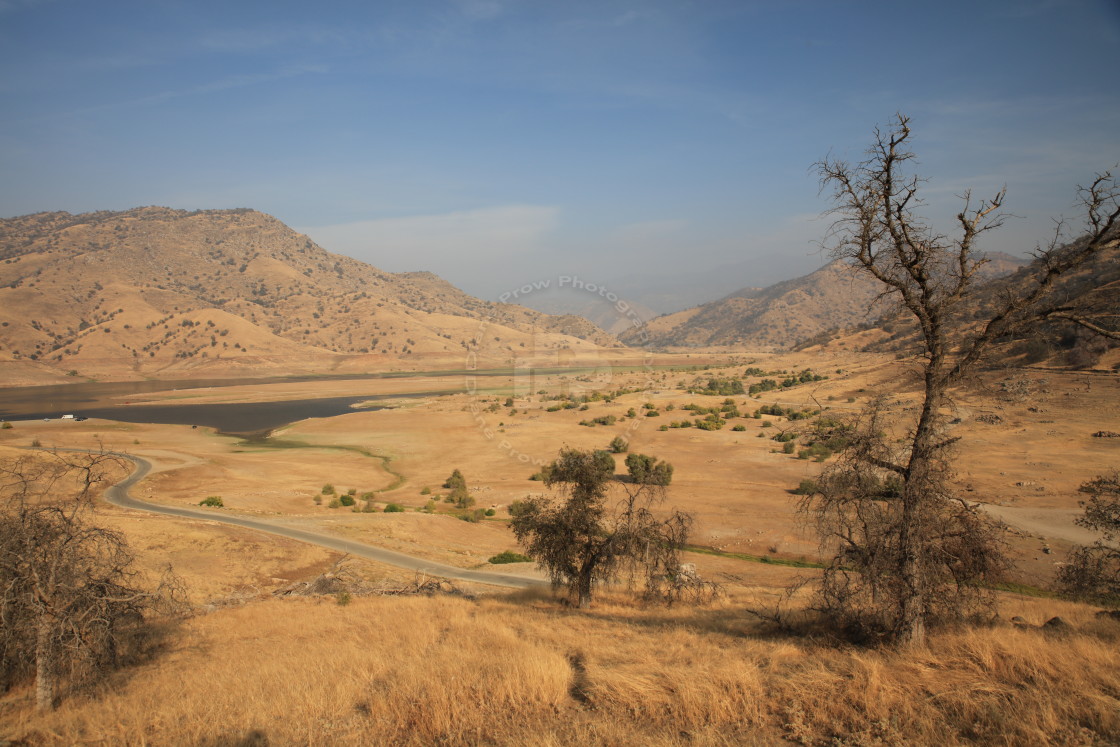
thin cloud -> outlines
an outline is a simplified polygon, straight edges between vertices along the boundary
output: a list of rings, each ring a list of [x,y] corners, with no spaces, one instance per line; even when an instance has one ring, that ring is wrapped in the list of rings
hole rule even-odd
[[[325,66],[309,65],[289,68],[273,73],[234,75],[185,88],[168,90],[142,97],[73,110],[64,116],[77,116],[94,113],[146,106],[156,105],[168,101],[185,97],[200,96],[223,91],[253,86],[291,78],[307,74],[316,74],[326,72]],[[50,115],[52,119],[56,116]]]
[[[57,0],[0,0],[0,13],[5,13],[34,8],[50,4]]]
[[[533,252],[541,248],[544,240],[557,228],[560,210],[555,206],[508,205],[467,211],[354,222],[298,229],[329,251],[355,256],[392,271],[441,269],[450,265],[481,264]]]
[[[686,221],[677,219],[665,219],[627,224],[614,229],[607,238],[611,242],[625,245],[640,244],[661,239],[677,234],[688,225]]]

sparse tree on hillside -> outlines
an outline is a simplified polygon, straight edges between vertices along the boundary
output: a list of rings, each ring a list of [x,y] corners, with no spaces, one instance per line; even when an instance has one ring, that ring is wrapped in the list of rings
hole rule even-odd
[[[609,453],[564,449],[547,471],[547,485],[560,488],[562,498],[538,497],[522,502],[512,521],[512,527],[518,540],[543,569],[548,572],[554,585],[566,587],[572,603],[584,608],[590,605],[595,585],[626,572],[631,575],[642,570],[651,579],[676,572],[679,565],[679,552],[686,541],[691,520],[688,515],[675,511],[660,519],[650,510],[664,498],[664,487],[647,484],[627,486],[614,479],[614,462]],[[612,488],[622,488],[623,495],[611,500]]]
[[[454,469],[450,476],[445,481],[442,486],[443,488],[453,490],[458,487],[466,488],[466,482],[464,477],[459,469]]]
[[[94,490],[119,459],[105,453],[71,457],[34,455],[0,462],[0,687],[7,687],[25,677],[35,678],[36,702],[40,710],[54,707],[61,685],[101,674],[118,664],[152,612],[165,611],[175,602],[175,584],[170,575],[153,590],[143,589],[132,553],[120,532],[94,525],[90,520]]]
[[[471,496],[464,477],[459,469],[455,469],[443,484],[444,488],[450,489],[450,493],[447,498],[448,501],[454,504],[459,508],[464,509],[468,508],[475,503],[473,496]]]
[[[660,461],[655,457],[631,452],[626,459],[626,463],[630,477],[635,483],[666,487],[671,483],[673,472],[673,466],[666,462]]]
[[[1101,537],[1090,546],[1076,548],[1058,574],[1058,587],[1071,596],[1120,607],[1120,505],[1120,472],[1114,471],[1108,475],[1098,477],[1082,485],[1080,490],[1091,495],[1089,501],[1082,503],[1084,511],[1077,524],[1101,533]]]
[[[978,270],[985,261],[975,248],[978,238],[1003,224],[1004,189],[975,205],[966,192],[954,238],[936,232],[918,216],[920,178],[906,172],[913,155],[906,147],[911,134],[908,118],[900,115],[887,131],[877,130],[867,159],[856,164],[830,158],[817,164],[823,189],[832,192],[834,221],[829,237],[832,252],[882,284],[884,295],[895,298],[917,323],[922,351],[920,362],[923,391],[918,413],[901,448],[888,450],[882,411],[865,412],[865,442],[824,473],[819,492],[802,505],[815,518],[824,545],[835,557],[823,580],[822,599],[825,610],[849,621],[855,620],[903,645],[922,645],[928,625],[946,613],[963,614],[978,582],[1000,565],[993,549],[974,558],[956,558],[961,531],[968,535],[968,548],[993,534],[984,517],[970,510],[950,491],[950,451],[958,439],[948,434],[945,416],[949,393],[998,341],[1031,328],[1044,319],[1069,321],[1108,336],[1120,336],[1102,317],[1083,312],[1052,293],[1057,279],[1118,244],[1116,225],[1120,212],[1120,190],[1111,173],[1103,173],[1079,193],[1087,214],[1088,233],[1069,247],[1059,247],[1057,237],[1037,252],[1036,272],[1028,279],[1009,287],[967,329],[957,314],[976,288]],[[889,476],[900,484],[899,497],[887,499],[867,486],[882,484]]]

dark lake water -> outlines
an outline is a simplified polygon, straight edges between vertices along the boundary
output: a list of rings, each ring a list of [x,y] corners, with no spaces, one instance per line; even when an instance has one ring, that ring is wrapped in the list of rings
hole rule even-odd
[[[134,423],[182,424],[212,427],[223,433],[244,435],[268,431],[290,423],[308,418],[324,418],[354,412],[352,405],[372,399],[387,399],[392,397],[381,395],[374,397],[367,395],[359,397],[341,397],[270,402],[175,405],[145,405],[83,408],[63,413],[56,410],[47,412],[15,415],[10,415],[0,412],[0,420],[54,419],[64,414]],[[377,406],[362,409],[384,409]],[[412,394],[392,396],[423,396]]]
[[[315,384],[322,379],[294,377],[264,379],[120,382],[98,384],[80,384],[0,389],[0,420],[56,419],[65,414],[135,423],[179,424],[212,427],[226,434],[257,434],[303,419],[331,417],[355,411],[352,406],[364,401],[432,396],[433,392],[414,393],[399,395],[377,395],[314,397]],[[120,403],[119,397],[163,391],[270,383],[294,382],[307,381],[308,397],[294,400],[243,403],[129,405]]]
[[[355,411],[352,406],[362,401],[426,397],[447,392],[422,392],[390,395],[370,394],[359,396],[315,397],[316,385],[326,380],[334,381],[429,377],[499,377],[512,375],[512,369],[483,369],[417,372],[389,372],[358,375],[269,377],[241,379],[212,379],[85,383],[9,388],[0,388],[0,420],[58,419],[65,414],[135,423],[180,424],[213,427],[223,433],[238,434],[258,434],[302,419],[331,417]],[[126,405],[128,395],[168,391],[295,382],[307,383],[307,396],[296,400],[245,403]],[[576,374],[590,369],[570,368],[541,368],[536,373],[555,373]]]

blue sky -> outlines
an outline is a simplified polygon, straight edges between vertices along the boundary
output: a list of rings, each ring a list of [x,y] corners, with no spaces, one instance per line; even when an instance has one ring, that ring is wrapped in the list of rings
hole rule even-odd
[[[814,245],[827,229],[812,163],[829,154],[859,158],[873,128],[901,110],[911,116],[931,216],[950,217],[964,188],[987,194],[1007,183],[1013,220],[984,247],[1023,254],[1050,230],[1053,216],[1074,217],[1075,186],[1120,161],[1120,94],[1115,81],[1120,49],[1120,3],[1115,0],[997,0],[973,2],[712,1],[368,0],[364,2],[0,0],[0,217],[50,210],[78,212],[156,204],[188,209],[251,207],[271,214],[325,246],[392,271],[430,269],[477,296],[493,298],[534,279],[576,275],[632,292],[676,282],[712,296],[810,271],[825,261]]]

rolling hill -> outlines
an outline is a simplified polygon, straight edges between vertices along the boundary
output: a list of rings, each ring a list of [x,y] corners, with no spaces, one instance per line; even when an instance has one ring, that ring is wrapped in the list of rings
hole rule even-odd
[[[747,288],[710,303],[653,319],[640,328],[630,330],[620,336],[627,344],[651,347],[688,347],[737,346],[760,350],[784,350],[793,348],[828,331],[870,322],[889,311],[888,303],[875,301],[883,289],[878,283],[855,271],[840,260],[836,260],[808,275],[761,288]],[[992,254],[984,268],[985,277],[995,277],[1012,272],[1025,261],[1005,254]]]
[[[550,316],[516,305],[493,303],[471,297],[431,273],[387,273],[353,259],[329,253],[271,216],[247,209],[188,211],[146,206],[121,212],[100,212],[77,215],[52,211],[0,221],[0,381],[24,383],[69,372],[94,376],[171,376],[203,374],[274,373],[274,369],[357,370],[385,359],[416,367],[423,361],[465,359],[471,353],[497,362],[524,351],[587,350],[619,345],[617,340],[578,316]]]

